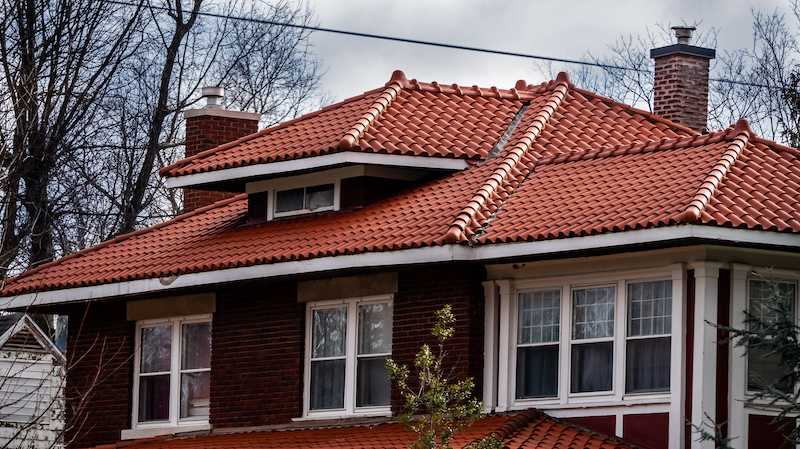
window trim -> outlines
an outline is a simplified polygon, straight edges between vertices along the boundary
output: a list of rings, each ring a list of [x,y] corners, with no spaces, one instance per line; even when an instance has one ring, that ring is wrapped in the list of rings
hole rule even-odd
[[[674,394],[680,390],[679,379],[675,379],[676,365],[680,368],[681,349],[674,342],[679,341],[683,326],[673,320],[675,316],[681,316],[684,298],[681,287],[685,280],[684,268],[678,264],[648,269],[598,273],[586,275],[562,275],[545,278],[496,280],[500,288],[500,323],[501,331],[499,343],[498,379],[506,379],[507,389],[498,384],[498,396],[497,411],[535,407],[561,408],[580,407],[590,402],[597,405],[650,404],[669,402]],[[649,281],[672,281],[672,317],[670,355],[670,391],[625,393],[625,378],[627,331],[627,284]],[[516,399],[517,338],[518,304],[520,292],[559,290],[561,294],[561,303],[559,353],[559,375],[558,396]],[[579,289],[615,285],[615,331],[613,343],[612,391],[570,393],[570,377],[564,373],[571,373],[572,325],[572,292]],[[577,340],[584,344],[593,340]]]
[[[180,398],[181,350],[182,340],[181,332],[183,324],[188,324],[209,322],[213,325],[212,314],[200,314],[196,315],[142,320],[136,322],[135,337],[134,370],[131,424],[132,429],[142,429],[163,430],[160,434],[169,433],[173,431],[180,431],[186,428],[206,428],[209,424],[209,417],[180,419]],[[139,403],[141,352],[140,342],[142,328],[154,327],[160,324],[169,324],[173,326],[172,333],[171,351],[169,420],[159,421],[139,422]],[[127,432],[135,437],[139,437],[137,432]]]
[[[305,347],[303,357],[304,361],[303,414],[299,420],[314,419],[327,419],[358,416],[391,416],[391,405],[381,406],[356,407],[356,371],[358,355],[357,350],[358,307],[362,305],[389,303],[392,307],[392,322],[394,327],[394,294],[389,294],[310,302],[306,303],[305,323]],[[340,409],[310,410],[311,369],[312,315],[313,310],[336,308],[343,306],[347,307],[347,338],[346,342],[344,407]],[[391,357],[391,351],[386,357]],[[392,351],[394,345],[392,340]]]
[[[339,178],[331,181],[323,181],[316,183],[305,184],[297,186],[277,187],[268,191],[267,200],[267,219],[272,220],[270,219],[308,214],[327,211],[338,211],[340,207],[340,189],[341,183]],[[333,184],[333,205],[320,207],[313,209],[305,208],[292,210],[281,212],[277,212],[277,194],[280,192],[298,189],[303,189],[304,203],[306,194],[308,188],[321,186]]]

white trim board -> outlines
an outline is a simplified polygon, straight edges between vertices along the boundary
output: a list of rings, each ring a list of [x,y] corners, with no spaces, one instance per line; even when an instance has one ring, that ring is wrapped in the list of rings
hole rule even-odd
[[[456,171],[466,169],[470,164],[466,160],[434,157],[428,156],[418,156],[366,153],[348,151],[300,159],[252,165],[166,178],[166,186],[170,188],[181,187],[189,187],[241,179],[278,176],[285,176],[293,172],[325,169],[342,165],[361,164],[408,168],[414,168]]]
[[[163,292],[184,288],[255,279],[271,278],[302,273],[318,273],[345,269],[398,266],[455,261],[472,262],[491,262],[513,257],[538,256],[582,250],[606,249],[631,245],[693,239],[699,239],[721,243],[746,244],[800,248],[800,236],[794,234],[714,227],[699,225],[684,225],[672,227],[646,229],[606,234],[531,242],[494,244],[472,247],[464,245],[450,245],[316,258],[305,260],[266,264],[183,275],[167,279],[148,279],[25,294],[12,297],[0,298],[0,307],[11,308],[78,301],[101,298],[155,292]]]

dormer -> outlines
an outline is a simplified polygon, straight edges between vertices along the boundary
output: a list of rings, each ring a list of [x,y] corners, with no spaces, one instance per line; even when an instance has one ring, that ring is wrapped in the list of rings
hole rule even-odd
[[[187,158],[161,170],[168,187],[180,187],[205,192],[248,193],[251,220],[267,220],[304,214],[356,209],[413,185],[417,182],[461,170],[490,158],[508,140],[532,96],[526,87],[507,90],[442,85],[407,80],[403,72],[397,71],[383,88],[376,89],[274,127],[244,136],[230,135],[235,140],[192,153],[188,153],[192,136],[212,134],[209,132],[190,134],[190,121],[210,113],[217,117],[224,111],[231,124],[221,126],[243,130],[247,127],[234,124],[254,118],[234,116],[222,107],[217,98],[209,99],[211,112],[187,112]]]

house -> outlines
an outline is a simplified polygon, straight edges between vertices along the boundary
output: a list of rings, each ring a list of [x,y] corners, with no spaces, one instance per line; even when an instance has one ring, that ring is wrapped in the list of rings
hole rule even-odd
[[[253,448],[279,437],[285,446],[332,435],[330,427],[349,427],[351,436],[400,410],[404,399],[391,389],[382,364],[387,357],[410,364],[433,321],[433,311],[451,303],[458,319],[450,353],[454,375],[473,377],[490,416],[477,425],[488,432],[502,416],[530,434],[565,424],[570,435],[604,434],[644,448],[712,448],[713,443],[697,441],[691,423],[718,422],[737,448],[777,447],[784,441],[776,407],[752,399],[754,373],[770,378],[773,362],[725,343],[711,323],[743,326],[745,310],[758,311],[767,281],[753,273],[771,275],[780,289],[796,301],[800,268],[800,152],[756,136],[745,121],[705,134],[708,63],[715,53],[680,38],[678,44],[656,49],[656,116],[575,87],[564,74],[539,86],[520,81],[511,90],[418,82],[397,71],[385,86],[268,129],[257,131],[258,115],[223,109],[220,89],[206,89],[207,107],[187,112],[187,158],[160,171],[171,187],[184,188],[186,213],[156,226],[125,235],[9,279],[2,292],[13,308],[32,307],[69,316],[69,352],[73,360],[67,376],[67,401],[84,404],[79,417],[68,407],[68,416],[87,425],[67,433],[74,448],[151,438],[150,444],[224,447],[228,438]],[[545,424],[530,425],[539,415],[530,408],[546,412]]]
[[[63,448],[64,408],[62,391],[64,379],[63,371],[64,355],[31,318],[24,313],[13,313],[0,316],[0,445],[5,448]]]

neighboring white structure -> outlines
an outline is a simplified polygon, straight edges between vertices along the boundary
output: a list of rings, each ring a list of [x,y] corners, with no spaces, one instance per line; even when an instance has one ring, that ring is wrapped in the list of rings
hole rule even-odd
[[[0,316],[0,447],[15,448],[63,448],[64,410],[63,392],[65,359],[62,353],[28,315],[19,313]]]

